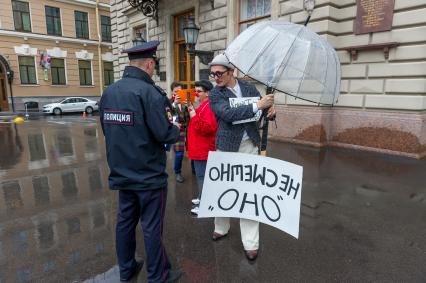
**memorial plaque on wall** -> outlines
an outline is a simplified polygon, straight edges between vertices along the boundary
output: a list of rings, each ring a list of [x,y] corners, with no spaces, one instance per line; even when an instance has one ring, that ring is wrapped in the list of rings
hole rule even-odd
[[[357,0],[357,11],[355,25],[355,34],[362,34],[374,32],[387,31],[391,30],[392,26],[393,15],[394,5],[394,0]]]

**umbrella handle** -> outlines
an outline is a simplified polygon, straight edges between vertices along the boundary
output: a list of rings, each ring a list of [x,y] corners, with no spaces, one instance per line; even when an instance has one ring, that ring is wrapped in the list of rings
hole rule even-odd
[[[266,151],[268,139],[269,120],[271,120],[271,121],[276,118],[270,119],[267,116],[269,108],[262,110],[262,114],[260,119],[260,123],[261,123],[263,118],[263,124],[261,128],[262,130],[261,143],[259,149],[259,154],[263,156],[266,156]],[[274,90],[272,87],[267,87],[266,94],[266,95],[271,94],[273,94]]]
[[[267,117],[268,109],[264,109],[262,113],[263,120],[262,131],[261,141],[260,148],[260,154],[264,156],[266,156],[266,151],[268,139],[268,137],[269,121]]]

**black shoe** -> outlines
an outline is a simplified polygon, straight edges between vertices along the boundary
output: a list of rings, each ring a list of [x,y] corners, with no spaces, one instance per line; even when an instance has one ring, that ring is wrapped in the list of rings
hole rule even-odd
[[[249,261],[253,261],[256,260],[256,259],[258,255],[258,250],[245,250],[245,253],[246,257]]]
[[[223,235],[216,232],[214,232],[212,236],[212,240],[214,241],[218,241],[218,240],[222,239],[228,235],[227,233]]]
[[[135,266],[134,270],[128,279],[121,279],[120,277],[120,282],[130,282],[134,279],[136,279],[144,264],[144,261],[142,260],[137,260],[136,263],[136,268]]]
[[[165,282],[166,283],[171,283],[178,282],[178,281],[183,274],[184,273],[180,270],[170,270],[167,278]]]

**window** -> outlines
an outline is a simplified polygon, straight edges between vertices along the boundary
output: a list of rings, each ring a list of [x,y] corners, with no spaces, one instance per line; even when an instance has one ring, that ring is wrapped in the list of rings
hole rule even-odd
[[[182,84],[184,89],[189,89],[194,88],[195,76],[195,56],[187,52],[184,36],[183,29],[185,27],[188,17],[194,16],[194,11],[189,11],[174,17],[174,47],[175,69],[175,80]]]
[[[47,33],[50,35],[57,35],[61,36],[62,35],[61,22],[60,13],[60,9],[55,7],[45,6]]]
[[[24,204],[21,197],[21,190],[22,192],[20,185],[18,181],[12,181],[10,182],[5,182],[2,184],[3,188],[4,197],[6,205],[7,210],[12,210],[16,209],[21,208],[25,205]]]
[[[29,3],[20,1],[17,1],[13,0],[12,3],[13,16],[14,20],[15,30],[18,31],[31,32],[31,25],[30,16]]]
[[[76,179],[74,172],[65,172],[61,174],[62,184],[63,185],[62,189],[62,193],[65,199],[76,197],[78,194],[78,190],[77,186]]]
[[[102,37],[102,41],[109,42],[111,42],[111,22],[110,17],[106,16],[101,16],[101,25]]]
[[[18,58],[19,64],[19,68],[20,74],[21,84],[37,84],[36,70],[35,65],[34,57],[30,56],[19,56]]]
[[[54,231],[53,222],[42,222],[37,225],[37,232],[38,238],[40,241],[40,248],[43,249],[47,249],[52,247],[55,243]]]
[[[103,62],[104,70],[104,85],[107,86],[112,84],[113,82],[114,84],[114,78],[113,63],[111,62]]]
[[[45,160],[46,158],[45,145],[44,144],[43,135],[39,133],[35,134],[29,134],[28,137],[28,142],[30,154],[30,161],[32,161]]]
[[[41,206],[49,204],[50,200],[50,196],[49,191],[50,190],[47,176],[34,176],[32,180],[33,185],[35,202],[36,206]]]
[[[89,179],[89,186],[91,191],[94,192],[101,191],[103,187],[102,186],[101,176],[99,168],[95,166],[96,167],[91,167],[88,169]]]
[[[76,11],[74,12],[75,16],[75,21],[76,37],[79,38],[89,39],[89,32],[88,17],[88,13],[84,12]]]
[[[248,27],[253,24],[260,21],[269,19],[271,12],[271,0],[240,0],[240,17],[239,26],[240,32],[244,31]]]
[[[63,129],[65,130],[60,130],[56,132],[55,138],[55,142],[54,147],[58,150],[59,154],[60,157],[64,157],[73,156],[74,152],[72,140],[70,131]],[[71,102],[72,100],[70,99],[65,100],[68,101],[65,103],[73,103]],[[62,102],[63,103],[66,101]]]
[[[51,61],[51,69],[52,85],[66,85],[65,65],[64,60],[65,59],[52,58]]]
[[[78,61],[79,69],[80,85],[83,86],[88,86],[92,85],[91,63],[90,61],[80,60]]]
[[[77,217],[73,217],[66,219],[66,220],[68,228],[68,235],[76,234],[81,232],[80,223],[80,219]]]

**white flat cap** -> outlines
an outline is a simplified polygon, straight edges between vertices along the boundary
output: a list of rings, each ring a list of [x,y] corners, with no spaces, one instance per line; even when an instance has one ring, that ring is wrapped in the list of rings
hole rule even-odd
[[[209,63],[209,67],[221,65],[219,66],[225,66],[225,67],[234,69],[234,67],[229,61],[227,57],[222,53],[214,57],[214,59]]]

